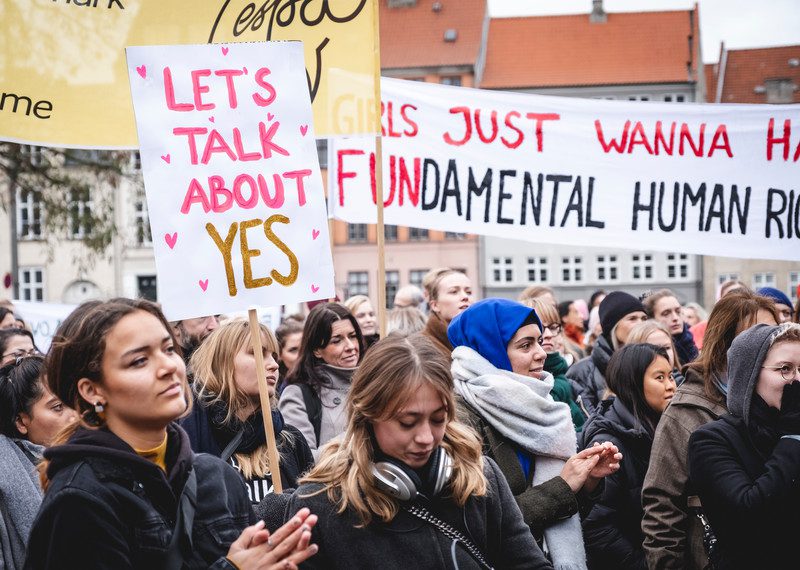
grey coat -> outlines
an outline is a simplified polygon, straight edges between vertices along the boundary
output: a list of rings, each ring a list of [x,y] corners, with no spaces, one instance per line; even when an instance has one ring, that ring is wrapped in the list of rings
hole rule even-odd
[[[319,441],[317,441],[313,425],[309,419],[301,389],[298,385],[290,384],[284,389],[279,402],[279,408],[286,423],[298,429],[306,439],[315,461],[319,458],[319,449],[326,443],[344,432],[347,424],[347,418],[345,402],[350,388],[350,382],[355,369],[334,367],[329,365],[321,365],[316,369],[327,381],[326,385],[319,386],[319,394],[322,404],[322,412]]]
[[[36,465],[42,456],[43,448],[24,440],[12,439],[0,434],[0,509],[2,513],[0,520],[0,568],[9,569],[22,568],[25,560],[26,546],[32,526],[42,500]]]

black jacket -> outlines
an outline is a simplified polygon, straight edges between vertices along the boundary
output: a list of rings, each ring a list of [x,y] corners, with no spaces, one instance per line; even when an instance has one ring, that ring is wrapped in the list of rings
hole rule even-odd
[[[460,544],[446,538],[431,525],[401,510],[391,522],[387,523],[375,519],[365,528],[357,528],[359,521],[351,510],[338,515],[338,505],[330,501],[325,491],[315,494],[323,488],[318,484],[305,484],[298,488],[291,500],[287,512],[289,517],[303,507],[308,507],[319,516],[319,521],[312,531],[312,542],[319,545],[319,552],[300,566],[304,569],[357,569],[406,570],[410,568],[476,570],[480,567]],[[433,514],[468,536],[478,547],[491,565],[498,569],[522,569],[531,570],[552,568],[535,542],[524,522],[507,484],[495,463],[487,457],[484,468],[488,482],[487,495],[480,497],[471,497],[462,509],[446,498],[436,498],[432,501],[423,503]]]
[[[765,457],[758,451],[743,420],[725,414],[720,419],[702,426],[691,435],[689,443],[689,469],[690,479],[701,499],[704,511],[718,540],[713,561],[718,569],[747,569],[758,568],[781,569],[798,568],[797,543],[800,530],[800,441],[786,438],[780,439],[772,452]]]
[[[50,483],[29,540],[26,568],[36,569],[90,568],[115,570],[163,567],[165,553],[173,532],[179,499],[190,470],[195,469],[197,484],[197,503],[191,535],[191,547],[184,541],[184,568],[232,568],[224,558],[231,544],[255,518],[243,482],[233,469],[215,457],[192,453],[186,434],[174,423],[168,426],[167,474],[151,462],[137,455],[129,445],[108,430],[91,430],[80,428],[66,444],[46,450],[45,457],[50,460],[47,471]]]
[[[582,359],[571,366],[566,374],[572,385],[576,403],[579,397],[581,403],[589,414],[593,413],[603,399],[606,388],[605,371],[613,353],[613,349],[605,338],[601,336],[597,340],[590,356]]]
[[[623,459],[617,472],[605,478],[602,494],[583,522],[585,543],[591,569],[647,569],[642,545],[644,538],[641,528],[643,513],[641,502],[641,491],[648,466],[653,437],[649,431],[637,423],[630,411],[616,398],[610,398],[601,402],[598,409],[587,421],[581,434],[581,448],[591,447],[595,442],[612,441],[623,455]]]

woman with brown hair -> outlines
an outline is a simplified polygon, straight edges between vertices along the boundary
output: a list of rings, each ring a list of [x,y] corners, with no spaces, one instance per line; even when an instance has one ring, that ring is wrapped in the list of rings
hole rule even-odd
[[[145,300],[115,299],[107,302],[91,301],[80,306],[68,316],[55,332],[46,363],[47,381],[53,393],[80,413],[80,419],[64,430],[61,440],[44,453],[43,485],[47,491],[29,539],[26,568],[221,568],[294,568],[317,550],[309,542],[315,518],[305,511],[271,535],[256,521],[244,485],[237,473],[216,457],[192,452],[186,434],[174,421],[186,412],[191,402],[185,368],[173,331],[156,304]]]
[[[728,293],[718,301],[709,317],[703,348],[699,358],[684,368],[685,382],[677,389],[670,405],[664,413],[655,433],[649,465],[642,489],[644,546],[649,568],[705,568],[708,561],[703,546],[702,526],[696,515],[699,500],[688,482],[688,447],[690,434],[703,424],[716,419],[726,413],[727,375],[727,353],[735,337],[741,332],[758,323],[776,325],[778,319],[773,302],[746,289]]]
[[[433,344],[441,353],[449,358],[453,348],[447,336],[447,328],[452,319],[469,307],[472,301],[472,285],[470,280],[463,272],[450,268],[439,268],[428,271],[423,280],[423,285],[429,309],[428,319],[422,334],[429,338]]]
[[[318,463],[293,496],[287,512],[291,514],[306,506],[320,516],[320,523],[314,530],[314,542],[320,545],[320,554],[306,563],[303,568],[365,568],[406,569],[410,563],[419,568],[516,568],[534,569],[551,567],[529,533],[502,474],[494,462],[481,456],[481,446],[473,432],[456,421],[454,395],[448,360],[421,335],[404,338],[387,338],[377,343],[366,356],[354,378],[348,399],[349,419],[343,439],[326,445]]]

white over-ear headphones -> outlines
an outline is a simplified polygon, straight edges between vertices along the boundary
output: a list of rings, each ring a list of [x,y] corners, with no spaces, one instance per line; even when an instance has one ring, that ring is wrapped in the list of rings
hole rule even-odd
[[[391,458],[387,458],[371,465],[371,468],[377,487],[393,497],[401,501],[409,501],[415,499],[423,487],[423,483],[415,472],[404,464]],[[437,496],[447,485],[452,475],[453,467],[452,459],[443,448],[439,447],[433,452],[434,457],[429,476],[429,487],[433,489],[433,495]]]

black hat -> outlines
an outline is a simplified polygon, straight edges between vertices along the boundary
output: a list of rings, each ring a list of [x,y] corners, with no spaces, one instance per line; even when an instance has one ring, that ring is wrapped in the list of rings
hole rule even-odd
[[[612,347],[613,345],[610,334],[615,325],[628,314],[639,311],[646,312],[643,304],[635,297],[623,291],[613,291],[606,296],[599,305],[599,316],[603,335]]]

